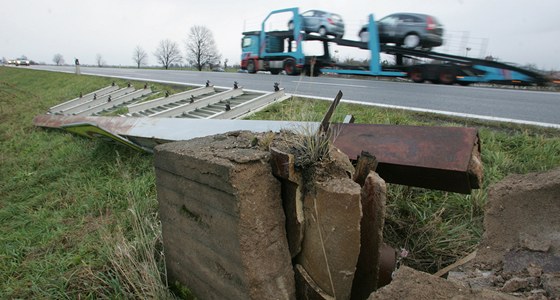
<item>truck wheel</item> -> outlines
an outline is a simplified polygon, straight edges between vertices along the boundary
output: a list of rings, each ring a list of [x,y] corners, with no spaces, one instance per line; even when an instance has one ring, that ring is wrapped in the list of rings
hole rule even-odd
[[[291,59],[286,59],[284,62],[284,71],[285,71],[287,75],[298,75],[298,72],[296,66],[295,60]]]
[[[450,68],[444,68],[440,70],[439,73],[438,78],[439,76],[439,82],[443,84],[450,85],[454,83],[456,78],[454,70]]]
[[[415,48],[419,46],[420,42],[420,38],[417,34],[411,33],[413,34],[408,34],[403,40],[403,46],[406,48]]]
[[[424,78],[422,73],[422,69],[418,68],[414,68],[409,71],[409,77],[413,82],[418,83],[422,83],[424,82]]]
[[[325,27],[321,26],[323,27],[320,27],[318,32],[320,36],[325,37],[327,35],[327,31]]]
[[[248,73],[252,73],[250,74],[256,73],[255,65],[253,60],[249,60],[247,63],[247,69]]]

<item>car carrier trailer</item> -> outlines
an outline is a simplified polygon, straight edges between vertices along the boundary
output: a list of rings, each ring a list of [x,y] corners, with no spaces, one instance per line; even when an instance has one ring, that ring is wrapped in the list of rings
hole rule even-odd
[[[395,77],[406,77],[417,83],[428,81],[433,83],[452,84],[456,83],[466,85],[473,83],[494,83],[520,85],[542,85],[548,81],[545,77],[538,73],[507,64],[494,61],[466,57],[435,52],[380,44],[377,26],[373,14],[368,16],[368,31],[370,35],[369,41],[365,42],[307,34],[302,31],[302,26],[298,8],[289,8],[272,11],[262,22],[260,31],[243,32],[242,45],[241,68],[251,73],[266,71],[276,74],[283,72],[289,75],[298,75],[302,73],[315,76],[321,73]],[[342,46],[359,48],[370,52],[370,61],[368,66],[361,67],[351,66],[343,66],[335,63],[330,54],[329,43],[334,43]],[[265,31],[265,24],[274,15],[282,13],[292,13],[293,29],[282,31]],[[323,45],[323,55],[319,56],[306,55],[303,50],[302,43],[306,41],[321,41]],[[381,53],[396,55],[397,64],[388,66],[381,63],[380,58]],[[431,59],[434,63],[421,63],[409,65],[401,64],[404,57],[413,59],[426,58]]]

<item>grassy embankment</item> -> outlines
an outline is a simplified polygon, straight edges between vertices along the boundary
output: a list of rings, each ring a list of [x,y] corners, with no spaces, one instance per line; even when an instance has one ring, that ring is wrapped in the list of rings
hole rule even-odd
[[[162,298],[171,297],[164,286],[163,269],[152,156],[134,152],[126,148],[78,137],[64,132],[33,127],[32,118],[54,105],[110,84],[114,79],[0,67],[0,231],[0,296],[10,298]],[[484,188],[469,195],[464,195],[389,185],[389,208],[385,235],[391,245],[408,249],[411,253],[404,263],[428,271],[433,271],[473,250],[482,233],[482,217],[488,186],[511,173],[522,173],[545,170],[560,166],[560,131],[515,125],[496,124],[354,105],[341,104],[333,120],[339,121],[348,113],[354,114],[359,122],[367,123],[472,126],[480,129],[485,170]],[[306,120],[318,120],[327,109],[328,102],[295,99],[276,104],[257,114],[252,118],[294,120],[303,115]],[[150,83],[153,90],[176,92],[177,88]],[[125,81],[115,80],[118,85],[125,86]],[[140,89],[144,83],[132,83]]]

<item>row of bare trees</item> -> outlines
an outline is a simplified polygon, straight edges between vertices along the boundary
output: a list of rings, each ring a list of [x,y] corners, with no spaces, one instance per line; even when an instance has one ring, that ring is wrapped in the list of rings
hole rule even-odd
[[[220,64],[220,60],[221,56],[218,51],[211,30],[204,26],[197,25],[190,28],[188,37],[185,41],[186,55],[182,55],[179,45],[175,42],[168,39],[161,40],[156,50],[153,54],[155,56],[157,63],[167,69],[174,64],[180,64],[184,61],[200,71],[206,67],[211,68]],[[148,54],[139,44],[134,50],[132,58],[138,68],[148,63]],[[53,56],[53,62],[57,65],[63,65],[65,61],[62,55],[58,53]],[[96,54],[96,64],[100,67],[106,64],[101,54]],[[226,59],[224,65],[228,64]]]
[[[183,62],[183,57],[186,62],[193,66],[200,71],[206,67],[212,67],[218,64],[221,57],[217,49],[211,30],[204,26],[197,26],[190,27],[189,36],[185,42],[186,52],[185,56],[182,55],[179,45],[175,42],[168,39],[161,40],[154,54],[158,63],[167,69],[173,64],[178,64]],[[148,56],[147,52],[143,50],[139,45],[134,49],[133,59],[138,68],[146,64]]]
[[[65,62],[64,57],[59,53],[58,53],[53,56],[53,62],[58,66],[63,65]],[[106,63],[101,54],[98,53],[96,56],[95,60],[99,68],[105,65]]]

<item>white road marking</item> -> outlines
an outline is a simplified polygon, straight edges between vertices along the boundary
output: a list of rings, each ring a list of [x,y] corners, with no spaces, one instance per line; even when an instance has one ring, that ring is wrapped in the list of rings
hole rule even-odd
[[[338,86],[353,87],[364,88],[368,88],[368,86],[359,85],[343,84],[324,83],[315,82],[297,81],[292,81],[292,82],[300,84],[312,84],[321,85]]]

